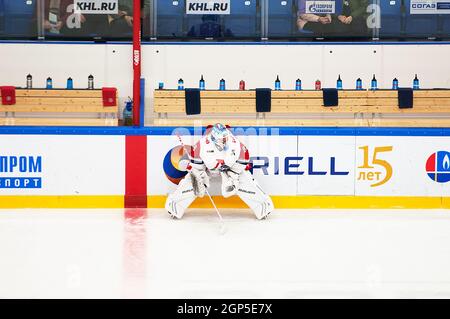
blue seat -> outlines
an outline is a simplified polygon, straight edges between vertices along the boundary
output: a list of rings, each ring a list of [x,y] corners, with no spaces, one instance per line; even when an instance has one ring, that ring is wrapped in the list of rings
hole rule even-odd
[[[439,18],[437,14],[411,14],[411,0],[405,0],[406,13],[405,20],[405,35],[408,37],[426,38],[430,37],[434,37],[438,35],[438,22]]]
[[[230,15],[188,15],[185,19],[188,31],[187,35],[190,37],[209,37],[213,38],[226,37],[251,38],[260,36],[260,15],[257,8],[257,0],[233,0],[230,11]]]
[[[0,35],[1,37],[4,33],[4,11],[3,0],[0,0]]]
[[[450,37],[450,15],[446,14],[447,15],[442,15],[440,16],[441,22],[441,36],[444,38],[449,39]]]
[[[402,32],[402,6],[401,4],[402,0],[386,0],[380,1],[381,7],[381,23],[380,36],[381,38],[386,37],[397,37],[401,36]]]
[[[297,31],[296,24],[296,10],[295,1],[291,0],[284,1],[280,0],[273,0],[269,1],[268,14],[268,37],[271,38],[293,36],[295,36]]]
[[[36,0],[29,1],[23,0],[3,0],[1,5],[3,10],[3,32],[5,36],[24,37],[29,37],[36,36],[35,32],[36,28],[36,22],[35,18],[36,10]]]
[[[174,1],[170,0],[157,0],[157,37],[181,37],[183,34],[183,20],[185,13],[185,1],[183,0]]]
[[[260,13],[257,7],[257,0],[233,0],[232,3],[230,15],[223,16],[223,23],[225,30],[229,30],[233,35],[235,37],[260,37]]]

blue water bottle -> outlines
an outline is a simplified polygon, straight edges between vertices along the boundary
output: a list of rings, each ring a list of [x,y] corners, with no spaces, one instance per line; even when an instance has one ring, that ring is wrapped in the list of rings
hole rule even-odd
[[[178,90],[184,90],[184,83],[183,79],[180,78],[178,81]]]
[[[277,74],[277,78],[275,82],[275,90],[281,90],[281,83],[278,75]]]
[[[297,78],[296,83],[295,89],[298,91],[302,90],[302,82],[299,78],[298,80]]]
[[[362,82],[361,78],[358,78],[356,82],[356,90],[360,90],[364,89],[362,87]]]
[[[53,88],[52,83],[52,78],[48,77],[46,81],[46,89],[51,89]]]
[[[226,80],[222,79],[221,78],[219,86],[219,90],[224,91],[226,88],[225,81]]]
[[[377,87],[377,81],[375,75],[374,75],[372,80],[371,83],[371,90],[375,90],[379,89]]]
[[[395,78],[393,79],[392,88],[394,90],[398,90],[399,82],[397,78]]]
[[[343,83],[341,79],[340,75],[338,76],[337,85],[337,90],[342,90],[343,88]]]
[[[73,80],[70,76],[67,80],[67,83],[66,88],[69,89],[73,89]]]
[[[202,74],[199,84],[199,89],[201,90],[205,90],[205,83],[203,75]]]
[[[132,126],[133,124],[133,118],[132,109],[133,103],[131,99],[129,99],[126,103],[125,107],[123,111],[123,114],[124,126]]]
[[[413,89],[415,90],[419,90],[420,88],[419,80],[417,74],[416,74],[414,79],[413,82]]]

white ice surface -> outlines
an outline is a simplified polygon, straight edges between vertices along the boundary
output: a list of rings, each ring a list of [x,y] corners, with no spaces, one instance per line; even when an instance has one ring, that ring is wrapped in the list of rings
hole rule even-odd
[[[213,211],[190,211],[183,220],[172,220],[166,213],[159,210],[147,210],[147,217],[125,218],[123,210],[0,210],[0,298],[206,298],[414,298],[419,297],[450,298],[450,210],[355,210],[351,211],[315,210],[277,210],[267,221],[256,221],[249,211],[222,211],[228,232],[221,236],[218,220]],[[145,211],[130,211],[137,215]]]

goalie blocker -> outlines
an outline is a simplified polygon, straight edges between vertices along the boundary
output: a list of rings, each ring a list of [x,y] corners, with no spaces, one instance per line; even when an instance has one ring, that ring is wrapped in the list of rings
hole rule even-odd
[[[270,197],[266,194],[255,180],[250,172],[249,155],[247,148],[234,137],[227,127],[221,124],[208,127],[205,134],[193,148],[190,155],[190,164],[188,167],[189,174],[180,182],[176,191],[168,196],[165,207],[170,214],[176,218],[182,218],[186,210],[197,197],[204,197],[206,190],[210,184],[209,180],[220,176],[222,183],[222,195],[226,198],[237,194],[252,210],[258,219],[265,219],[274,209],[273,203]]]

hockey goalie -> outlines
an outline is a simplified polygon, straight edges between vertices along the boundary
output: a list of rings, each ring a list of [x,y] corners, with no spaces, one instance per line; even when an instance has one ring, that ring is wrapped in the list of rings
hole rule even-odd
[[[247,149],[231,132],[225,125],[219,124],[212,126],[208,126],[204,135],[190,151],[190,163],[187,167],[188,173],[182,181],[180,182],[176,191],[168,196],[165,207],[170,214],[175,218],[182,218],[186,210],[197,197],[204,197],[210,185],[210,178],[221,178],[221,189],[222,195],[226,198],[237,195],[246,203],[255,214],[257,219],[265,219],[274,209],[274,205],[270,197],[265,193],[254,179],[250,172],[249,153]]]

